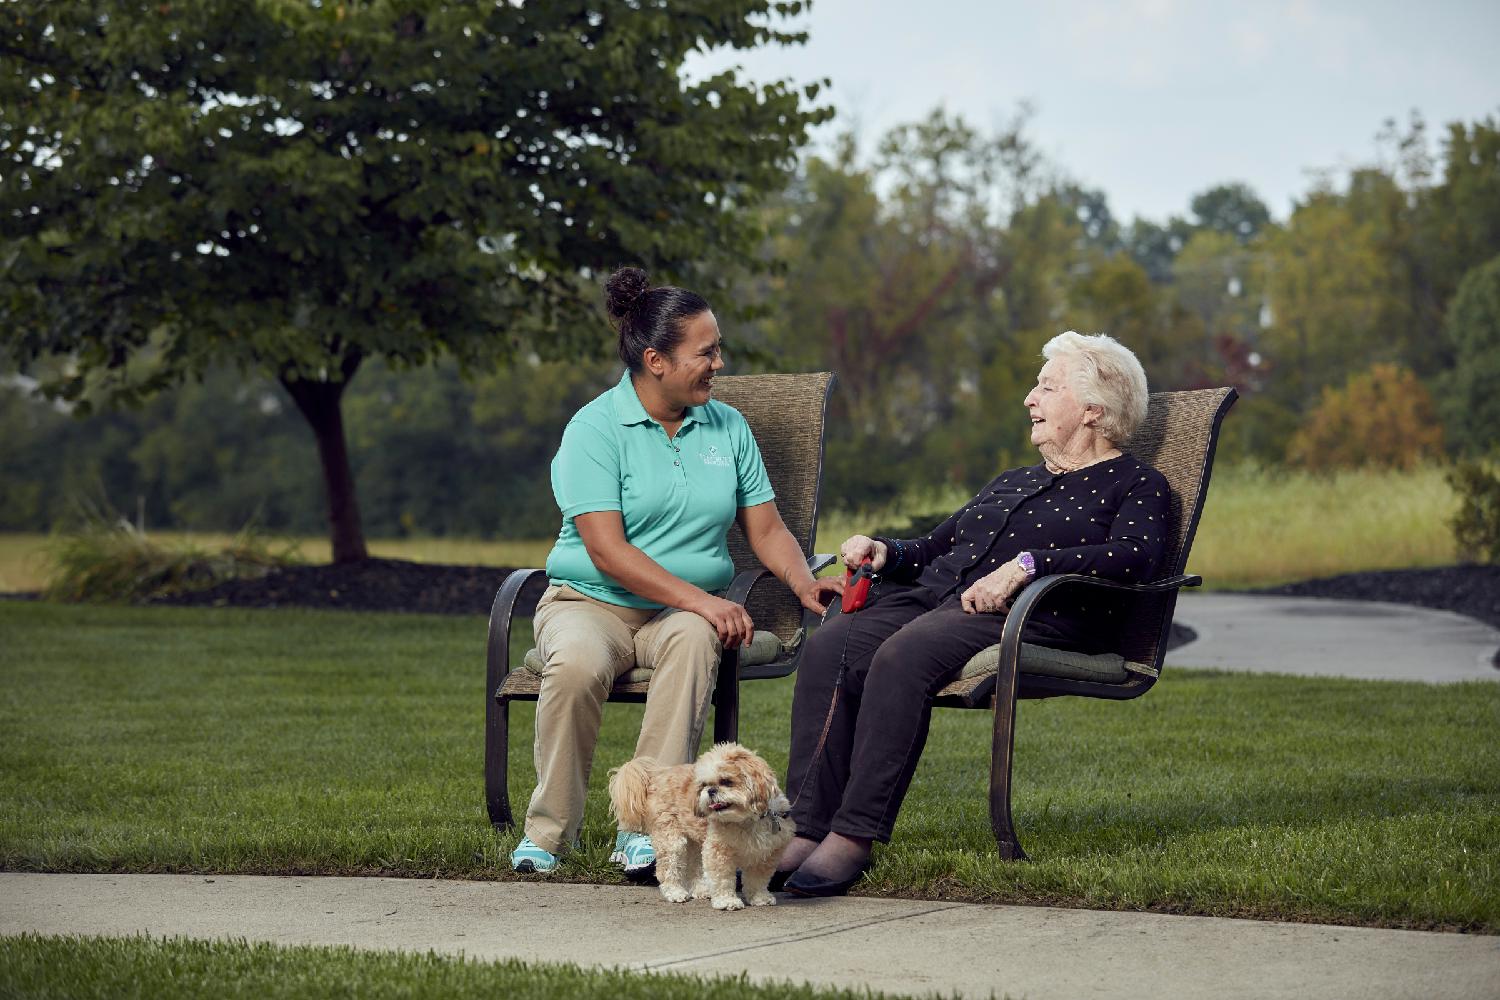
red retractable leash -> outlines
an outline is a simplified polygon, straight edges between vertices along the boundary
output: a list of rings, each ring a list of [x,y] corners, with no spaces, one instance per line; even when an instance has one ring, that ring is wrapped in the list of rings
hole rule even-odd
[[[843,613],[851,613],[862,609],[866,604],[874,575],[871,558],[866,557],[861,563],[857,571],[846,568],[841,605]]]

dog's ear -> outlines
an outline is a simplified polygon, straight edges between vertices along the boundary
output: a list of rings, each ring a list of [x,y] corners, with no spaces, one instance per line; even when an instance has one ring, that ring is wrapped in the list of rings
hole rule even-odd
[[[703,786],[700,785],[696,787],[693,804],[693,811],[696,816],[702,817],[706,817],[710,815],[710,811],[707,807],[708,797]]]
[[[759,757],[753,757],[746,763],[750,764],[746,769],[750,776],[753,789],[752,809],[758,813],[763,813],[769,810],[772,800],[779,795],[779,789],[774,772]]]

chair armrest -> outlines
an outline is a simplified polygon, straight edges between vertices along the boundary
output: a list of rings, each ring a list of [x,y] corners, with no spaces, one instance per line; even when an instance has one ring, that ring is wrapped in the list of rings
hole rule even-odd
[[[763,567],[744,570],[737,574],[724,594],[724,599],[744,605],[755,585],[764,577],[770,575],[770,571]],[[814,574],[832,564],[836,557],[831,554],[814,554],[807,557],[807,564],[810,572]]]
[[[486,656],[487,670],[487,698],[492,699],[510,671],[509,658],[509,641],[515,606],[521,590],[536,576],[545,573],[545,569],[535,568],[515,569],[507,576],[498,590],[490,614]]]
[[[1008,612],[1001,639],[1003,659],[1008,649],[1019,652],[1021,630],[1039,600],[1051,590],[1068,583],[1077,583],[1114,590],[1137,593],[1160,593],[1178,590],[1184,587],[1196,587],[1202,585],[1202,577],[1194,574],[1182,574],[1143,584],[1130,584],[1090,575],[1072,574],[1058,574],[1040,577],[1024,587]]]
[[[741,605],[745,604],[755,584],[763,577],[771,575],[768,569],[761,568],[743,570],[736,575],[730,585],[724,593],[724,599]]]
[[[1159,593],[1187,587],[1196,587],[1202,585],[1202,576],[1186,574],[1170,577],[1144,584],[1127,583],[1095,576],[1087,576],[1079,574],[1057,574],[1042,577],[1029,584],[1022,590],[1013,607],[1012,614],[1031,591],[1036,590],[1036,596],[1030,599],[1028,606],[1045,593],[1065,583],[1079,583],[1109,589],[1138,593]]]

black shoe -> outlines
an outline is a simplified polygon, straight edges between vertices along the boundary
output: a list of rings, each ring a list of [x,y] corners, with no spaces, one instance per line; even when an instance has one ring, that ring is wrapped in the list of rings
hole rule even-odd
[[[832,897],[846,895],[851,887],[861,879],[869,868],[868,860],[850,878],[842,880],[832,880],[798,870],[787,879],[784,885],[785,891],[793,895],[803,897]]]
[[[782,891],[789,878],[794,874],[795,870],[777,870],[772,875],[768,883],[768,890],[772,892],[778,892]]]

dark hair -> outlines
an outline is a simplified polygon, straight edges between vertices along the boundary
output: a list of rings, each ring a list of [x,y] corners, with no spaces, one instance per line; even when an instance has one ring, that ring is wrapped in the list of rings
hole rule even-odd
[[[664,355],[670,356],[682,339],[682,326],[685,321],[711,309],[708,302],[694,292],[668,285],[651,287],[646,272],[636,267],[622,267],[609,276],[605,284],[605,307],[612,326],[619,335],[619,356],[631,372],[639,372],[642,367],[644,350],[651,348]]]

